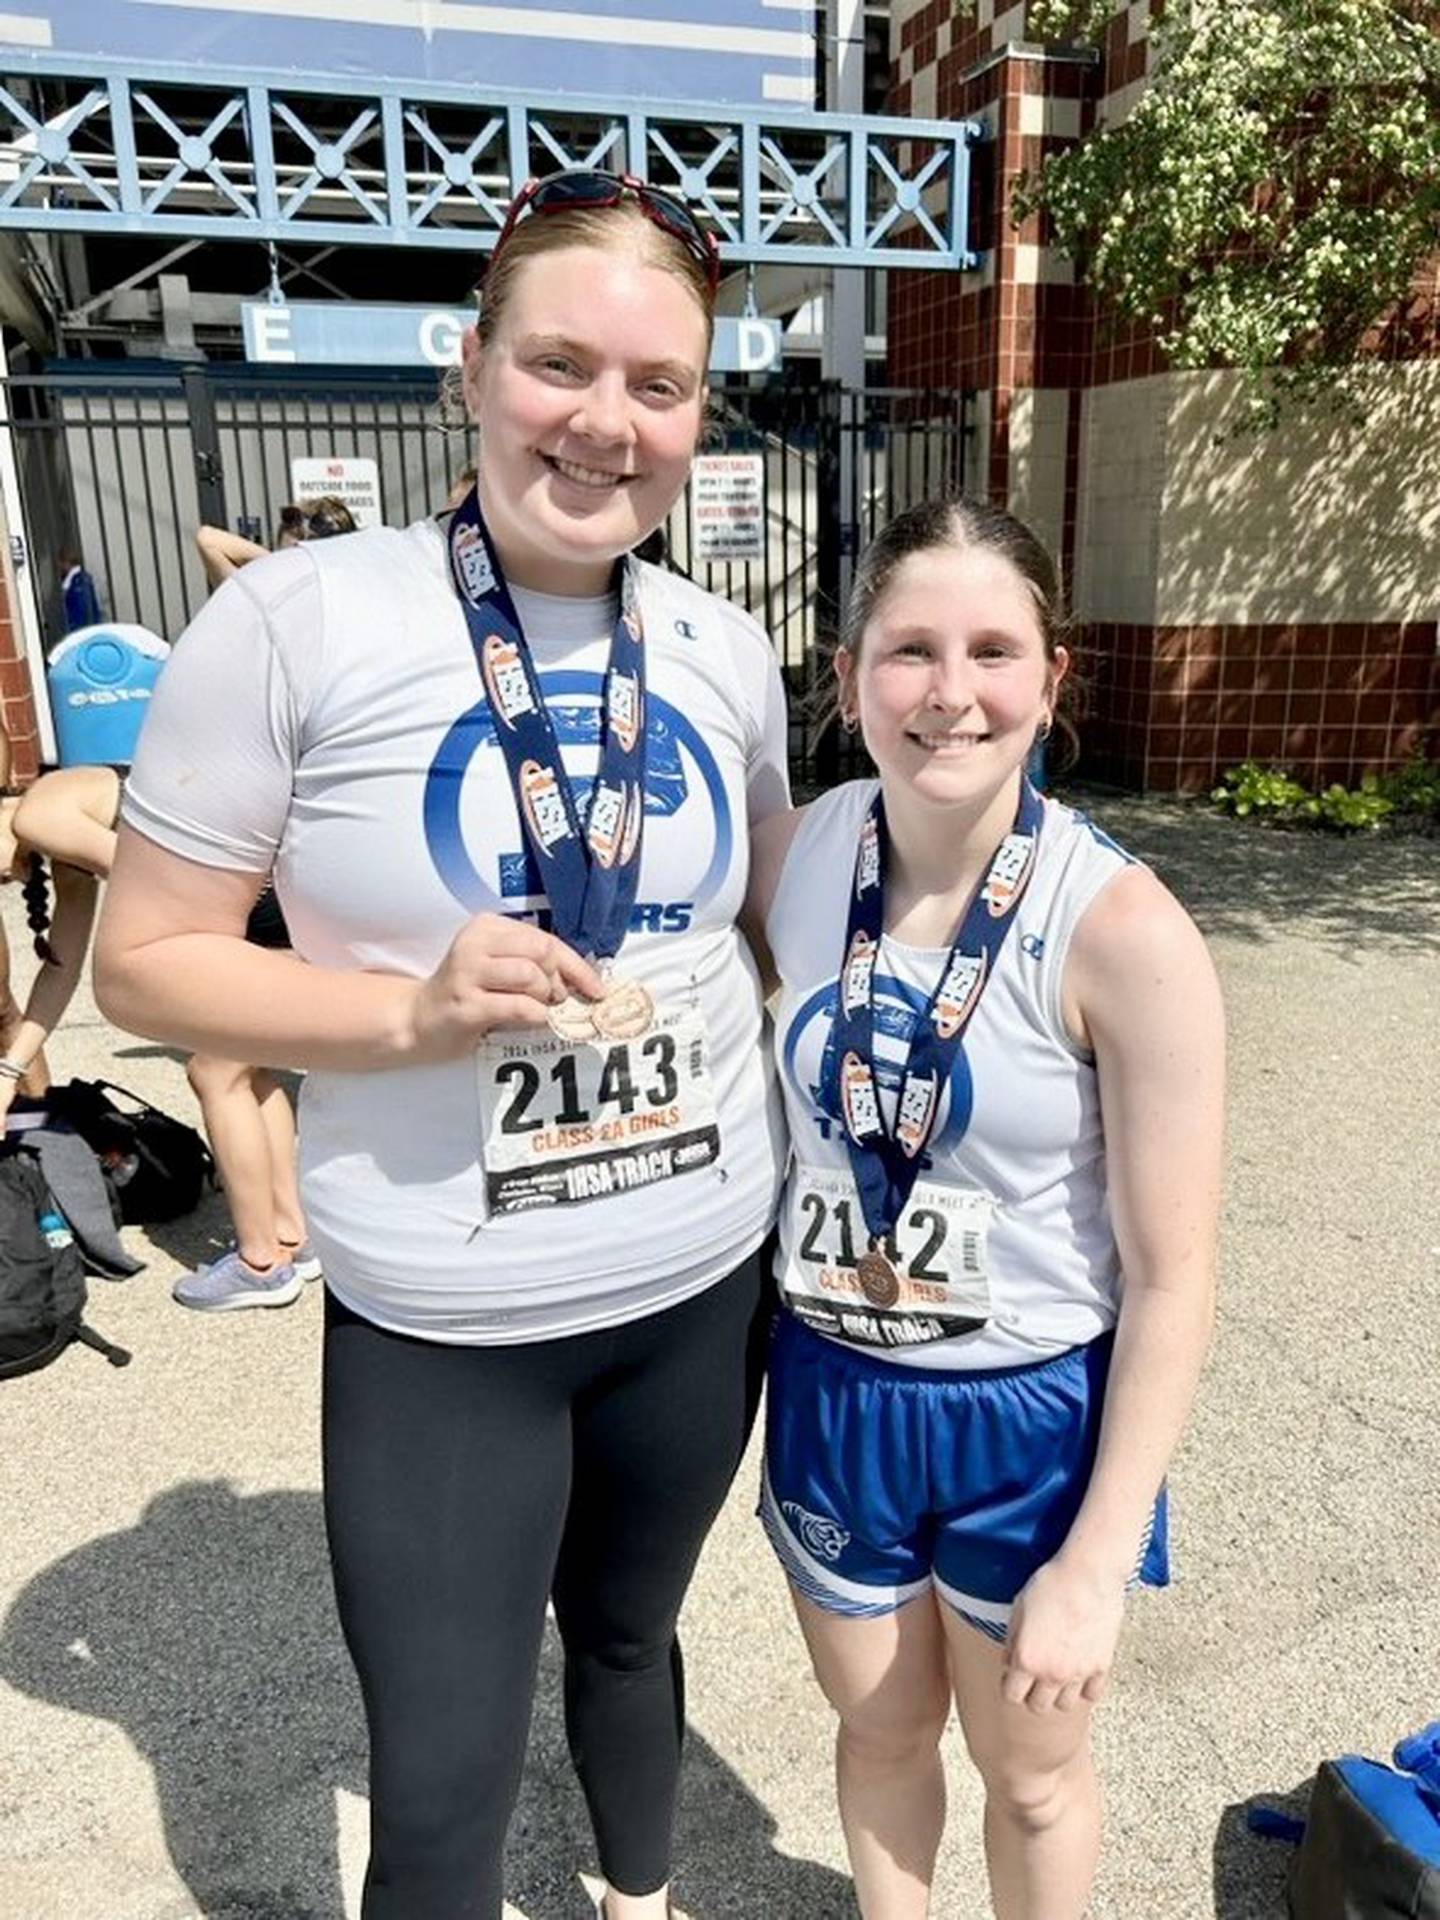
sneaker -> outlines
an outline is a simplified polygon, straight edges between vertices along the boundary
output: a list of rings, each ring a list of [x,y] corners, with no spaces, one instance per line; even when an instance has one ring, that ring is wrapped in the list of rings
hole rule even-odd
[[[287,1249],[282,1242],[282,1251],[289,1251],[289,1262],[301,1282],[312,1282],[322,1276],[322,1262],[313,1244],[308,1239],[301,1245]]]
[[[299,1298],[304,1284],[292,1263],[278,1263],[267,1272],[252,1268],[234,1247],[213,1264],[199,1267],[181,1276],[172,1289],[173,1298],[183,1306],[201,1310],[220,1311],[257,1307],[282,1307]]]

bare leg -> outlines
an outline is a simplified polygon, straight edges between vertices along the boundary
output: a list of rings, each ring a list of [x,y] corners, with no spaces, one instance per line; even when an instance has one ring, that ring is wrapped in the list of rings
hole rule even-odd
[[[296,1130],[294,1112],[284,1087],[265,1068],[251,1068],[250,1073],[252,1087],[269,1143],[273,1216],[277,1240],[286,1254],[304,1241],[306,1234],[298,1184],[296,1160]]]
[[[187,1073],[201,1106],[204,1123],[226,1192],[239,1251],[248,1265],[266,1271],[279,1260],[270,1139],[251,1081],[251,1067],[212,1056],[196,1055],[188,1062]]]
[[[839,1807],[860,1909],[865,1920],[923,1920],[929,1909],[929,1891],[945,1816],[945,1787],[938,1745],[949,1715],[950,1689],[944,1637],[935,1600],[927,1593],[884,1617],[856,1619],[819,1609],[792,1588],[792,1597],[821,1688],[839,1716],[836,1762]]]
[[[1083,1920],[1098,1858],[1101,1823],[1101,1799],[1090,1746],[1092,1709],[1082,1701],[1070,1710],[1039,1713],[1004,1701],[1001,1690],[1004,1649],[941,1605],[953,1686],[965,1738],[986,1789],[985,1842],[996,1920]]]
[[[10,1047],[23,1021],[23,1011],[15,999],[10,982],[10,952],[4,929],[0,926],[0,1032],[0,1057],[8,1056]],[[38,1099],[50,1088],[51,1078],[44,1051],[41,1049],[18,1084],[18,1092]]]

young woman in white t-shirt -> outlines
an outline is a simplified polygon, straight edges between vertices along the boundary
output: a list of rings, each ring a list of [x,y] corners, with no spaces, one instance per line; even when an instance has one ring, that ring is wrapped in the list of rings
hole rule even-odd
[[[1164,1476],[1191,1401],[1210,1326],[1221,1129],[1222,1013],[1215,978],[1197,929],[1161,884],[1081,815],[1033,793],[1024,774],[1036,737],[1048,732],[1069,660],[1057,634],[1055,570],[1032,534],[1001,509],[969,500],[923,504],[892,522],[862,557],[837,665],[842,720],[861,731],[878,773],[768,822],[757,835],[750,910],[765,929],[781,985],[775,1040],[793,1149],[776,1268],[784,1300],[772,1350],[762,1517],[785,1569],[819,1681],[838,1715],[837,1778],[842,1819],[864,1920],[921,1920],[945,1818],[939,1741],[953,1704],[986,1790],[985,1845],[998,1920],[1081,1920],[1101,1835],[1089,1722],[1112,1665],[1129,1583],[1166,1581]]]
[[[734,921],[744,893],[750,825],[787,804],[784,705],[774,652],[749,616],[632,555],[680,499],[704,414],[717,250],[683,205],[636,183],[582,169],[526,189],[492,256],[465,355],[464,388],[478,431],[478,493],[446,518],[257,559],[214,595],[166,666],[129,789],[96,970],[102,1006],[124,1026],[247,1061],[302,1065],[301,1190],[327,1281],[324,1426],[327,1518],[341,1618],[363,1687],[371,1735],[372,1849],[365,1920],[498,1920],[503,1839],[519,1776],[548,1598],[564,1645],[567,1726],[597,1838],[609,1920],[664,1916],[684,1704],[675,1621],[697,1554],[742,1454],[759,1390],[764,1265],[780,1170],[778,1117],[762,1052],[759,978]],[[272,866],[296,953],[257,952],[240,938],[248,906]],[[556,879],[566,777],[590,861],[579,896]],[[550,918],[592,906],[594,934],[561,939]]]

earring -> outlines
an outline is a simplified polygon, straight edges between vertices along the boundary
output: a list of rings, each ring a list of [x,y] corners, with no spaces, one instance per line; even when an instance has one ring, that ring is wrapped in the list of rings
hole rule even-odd
[[[854,710],[842,709],[839,716],[842,729],[848,734],[853,734],[857,731],[859,723],[858,714]]]
[[[1047,713],[1036,731],[1035,737],[1035,744],[1042,745],[1048,741],[1053,731],[1053,717]]]

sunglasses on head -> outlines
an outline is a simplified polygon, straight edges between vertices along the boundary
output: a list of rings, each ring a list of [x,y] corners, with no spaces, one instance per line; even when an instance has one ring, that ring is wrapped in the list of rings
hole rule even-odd
[[[713,234],[703,227],[682,200],[629,174],[619,175],[592,169],[569,169],[529,181],[513,199],[493,250],[497,256],[524,215],[613,207],[629,195],[653,223],[681,243],[703,269],[712,295],[720,279],[719,246]]]

